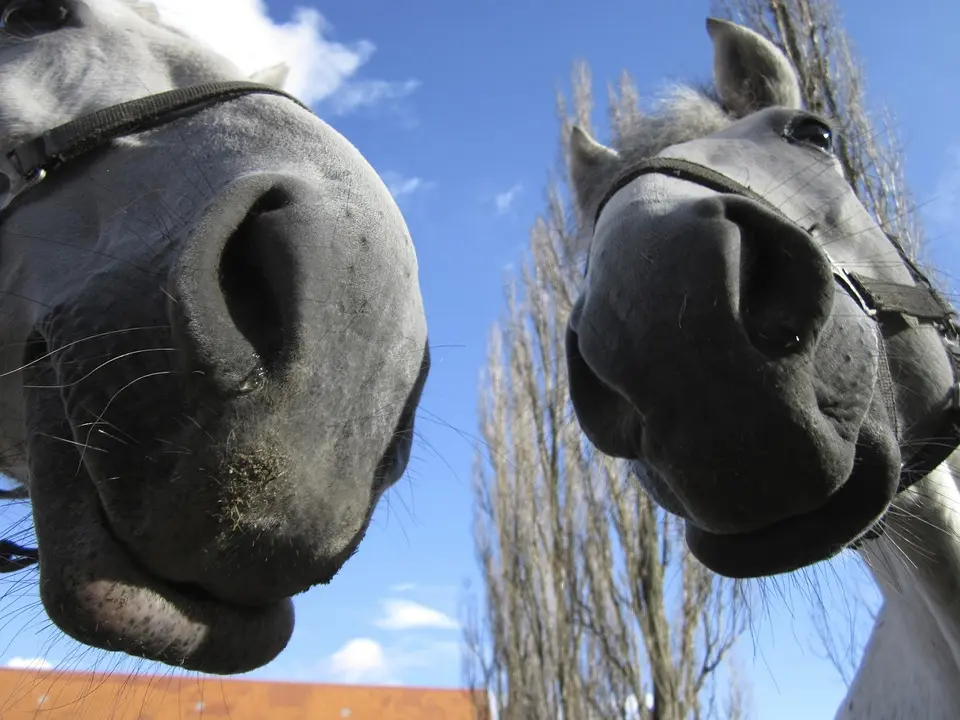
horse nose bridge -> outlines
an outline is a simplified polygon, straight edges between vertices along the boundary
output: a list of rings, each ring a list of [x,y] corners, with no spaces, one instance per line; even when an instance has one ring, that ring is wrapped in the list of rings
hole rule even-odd
[[[809,234],[774,208],[751,198],[733,194],[720,194],[679,204],[675,210],[657,221],[666,227],[660,230],[652,229],[669,271],[659,273],[661,282],[674,282],[683,289],[683,308],[692,321],[697,312],[710,318],[701,329],[705,336],[722,342],[724,333],[745,336],[751,346],[772,361],[812,350],[828,318],[833,304],[834,284],[831,263]]]
[[[302,266],[306,263],[315,224],[287,214],[307,200],[298,180],[274,176],[257,176],[238,181],[221,194],[189,230],[168,279],[168,309],[175,344],[186,354],[189,371],[199,371],[226,393],[235,392],[266,373],[282,371],[295,349],[300,321]]]
[[[671,403],[669,388],[681,383],[688,391],[711,397],[717,393],[716,381],[725,367],[746,382],[752,376],[735,369],[739,367],[772,367],[810,357],[831,311],[834,291],[830,264],[808,233],[755,201],[737,196],[716,194],[670,205],[634,205],[620,222],[598,229],[583,294],[571,319],[570,353],[586,373],[571,373],[571,395],[578,396],[577,377],[590,375],[628,400],[640,416],[663,403]]]
[[[769,481],[781,471],[786,456],[800,475],[812,478],[841,477],[853,445],[837,443],[837,453],[819,452],[834,435],[832,421],[817,410],[817,379],[810,369],[821,336],[828,330],[834,290],[831,265],[809,234],[757,201],[737,196],[715,194],[668,203],[657,197],[648,206],[634,200],[615,221],[598,225],[584,289],[571,316],[567,341],[570,393],[577,416],[588,437],[603,452],[646,462],[657,471],[686,516],[714,532],[731,532],[788,515],[791,507],[813,508],[830,491],[812,482],[787,489]],[[718,468],[739,467],[746,462],[755,470],[720,486],[711,482]],[[838,472],[821,472],[831,462]],[[730,494],[741,498],[731,507]]]

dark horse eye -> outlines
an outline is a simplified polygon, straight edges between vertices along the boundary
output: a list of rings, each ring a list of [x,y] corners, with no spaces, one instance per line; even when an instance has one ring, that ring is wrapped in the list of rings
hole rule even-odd
[[[6,2],[0,2],[0,30],[8,34],[22,37],[56,30],[67,22],[70,13],[63,0],[10,0]]]
[[[784,137],[789,141],[807,144],[831,154],[834,152],[834,133],[830,126],[823,121],[811,116],[803,116],[794,121],[784,132]]]

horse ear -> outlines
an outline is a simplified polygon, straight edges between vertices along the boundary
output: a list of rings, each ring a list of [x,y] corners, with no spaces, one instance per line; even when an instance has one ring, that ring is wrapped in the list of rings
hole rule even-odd
[[[729,21],[712,18],[707,19],[707,29],[714,46],[714,79],[717,90],[725,106],[738,118],[767,107],[778,106],[794,109],[803,107],[798,79],[788,59],[774,44],[754,31]]]
[[[286,63],[278,63],[278,64],[262,69],[252,74],[249,79],[252,82],[264,84],[281,91],[288,77],[290,68]]]
[[[603,145],[592,138],[587,131],[578,126],[574,126],[571,131],[569,141],[570,172],[571,180],[576,200],[580,209],[584,210],[610,171],[620,160],[620,155],[614,150]]]
[[[158,8],[156,6],[154,2],[132,2],[132,9],[145,19],[151,22],[160,23],[161,19]]]

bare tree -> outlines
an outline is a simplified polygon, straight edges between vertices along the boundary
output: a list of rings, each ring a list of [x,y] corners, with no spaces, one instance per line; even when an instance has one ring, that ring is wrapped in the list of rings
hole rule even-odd
[[[527,260],[509,281],[503,322],[493,330],[481,391],[480,426],[484,447],[477,455],[474,475],[476,548],[484,579],[484,603],[467,618],[465,670],[471,686],[488,692],[500,720],[590,720],[602,718],[681,720],[720,717],[741,718],[748,714],[746,688],[730,659],[736,639],[744,627],[742,586],[715,578],[687,553],[678,521],[657,508],[641,490],[624,464],[595,452],[577,426],[569,403],[564,350],[565,325],[580,283],[584,256],[580,222],[570,202],[566,139],[574,122],[596,134],[591,126],[593,96],[588,67],[581,62],[573,68],[571,108],[560,94],[562,173],[549,187],[546,209],[530,233]],[[915,250],[920,238],[904,184],[900,153],[885,115],[879,132],[866,110],[861,71],[830,0],[717,0],[714,10],[760,32],[783,49],[797,71],[807,108],[831,117],[843,132],[838,153],[845,173],[865,205],[889,231]],[[643,115],[634,83],[626,73],[607,91],[611,145]]]
[[[556,183],[549,192],[546,215],[537,221],[530,235],[530,259],[509,286],[505,324],[493,331],[480,413],[485,452],[477,459],[475,475],[477,549],[485,580],[485,613],[467,623],[471,684],[489,691],[501,720],[585,720],[595,718],[645,718],[664,720],[724,716],[744,698],[726,690],[718,671],[742,627],[737,585],[717,580],[686,552],[680,522],[659,510],[632,479],[624,464],[595,452],[583,437],[570,411],[564,359],[564,330],[581,274],[577,221],[570,216],[562,184]],[[579,64],[573,75],[573,116],[588,126],[592,97],[587,66]],[[611,91],[614,126],[636,111],[636,92],[625,75],[617,92]],[[559,100],[564,138],[572,120]]]

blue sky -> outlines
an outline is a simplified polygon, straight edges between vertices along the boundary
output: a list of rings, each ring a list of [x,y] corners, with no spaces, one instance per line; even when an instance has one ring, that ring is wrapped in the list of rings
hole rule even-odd
[[[301,44],[294,90],[315,101],[316,110],[358,147],[390,184],[406,217],[417,249],[434,362],[418,421],[419,439],[407,477],[382,502],[365,543],[332,584],[297,598],[298,627],[288,650],[255,677],[294,680],[388,682],[449,686],[461,683],[457,605],[465,582],[478,586],[471,535],[470,476],[476,428],[476,395],[489,327],[501,312],[505,268],[519,259],[529,229],[543,205],[547,173],[556,162],[558,129],[554,111],[554,88],[566,84],[573,59],[586,58],[600,89],[626,67],[646,99],[670,79],[709,79],[712,50],[704,28],[707,1],[680,0],[670,3],[550,0],[452,2],[448,0],[322,2],[269,0],[271,22],[296,26],[271,31]],[[960,97],[954,92],[960,59],[960,5],[934,0],[912,0],[907,13],[902,3],[853,0],[842,4],[848,30],[863,60],[871,102],[887,104],[896,115],[907,158],[907,174],[928,226],[929,255],[949,277],[955,277],[960,257],[954,250],[960,227]],[[802,580],[771,583],[738,656],[759,718],[832,717],[844,689],[834,670],[815,652],[810,585]],[[58,666],[105,667],[112,661],[81,650],[52,631],[38,610],[35,590],[19,584],[24,614],[7,614],[0,628],[0,662],[42,657]],[[814,574],[832,622],[845,634],[844,588],[870,591],[855,563],[843,562]],[[198,26],[229,51],[231,14],[229,21]],[[258,27],[252,15],[233,40]],[[255,10],[256,2],[236,2],[236,6]],[[595,121],[605,127],[602,104]],[[248,43],[243,51],[260,58]]]

